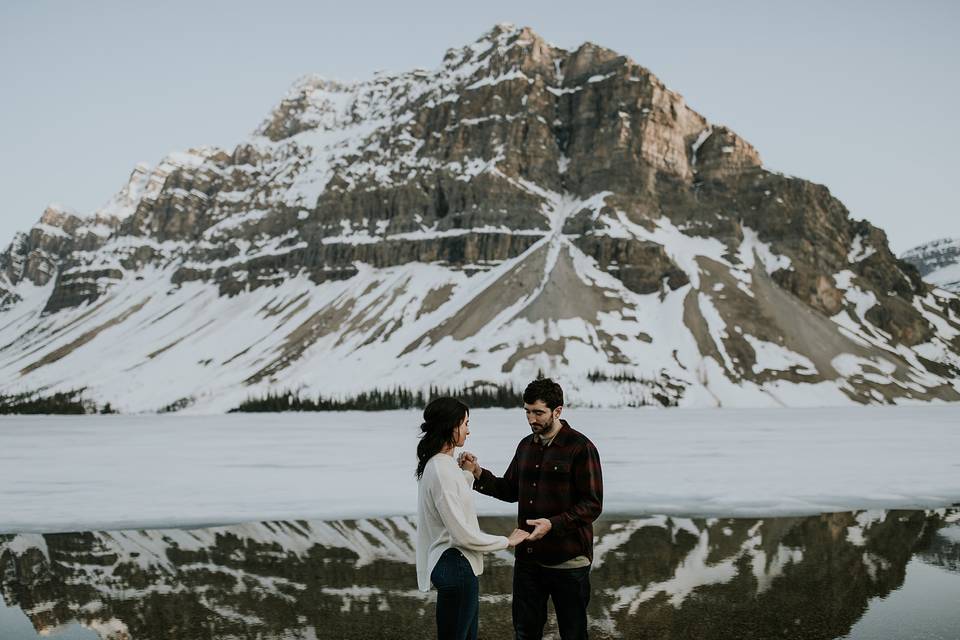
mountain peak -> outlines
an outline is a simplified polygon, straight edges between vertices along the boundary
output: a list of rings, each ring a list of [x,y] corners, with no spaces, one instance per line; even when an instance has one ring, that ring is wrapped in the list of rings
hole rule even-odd
[[[919,245],[903,253],[901,257],[905,259],[909,257],[917,256],[921,256],[926,253],[932,251],[938,251],[952,249],[960,247],[960,238],[945,237]]]
[[[942,238],[915,247],[903,253],[901,258],[907,262],[916,266],[923,278],[937,286],[956,293],[960,293],[960,238]]]

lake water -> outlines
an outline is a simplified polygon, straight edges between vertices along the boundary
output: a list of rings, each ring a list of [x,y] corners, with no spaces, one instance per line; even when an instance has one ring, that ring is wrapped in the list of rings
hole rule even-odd
[[[36,535],[0,535],[0,639],[10,640],[45,638],[76,639],[344,638],[349,639],[433,637],[434,596],[416,591],[412,518],[272,522],[202,529],[137,530]],[[960,637],[960,508],[933,510],[884,510],[756,519],[605,516],[598,522],[590,620],[592,638],[749,639],[773,638],[942,639]],[[511,555],[489,555],[481,584],[481,638],[510,638]],[[485,531],[506,533],[513,527],[512,518],[480,518]],[[558,638],[552,614],[546,637]]]

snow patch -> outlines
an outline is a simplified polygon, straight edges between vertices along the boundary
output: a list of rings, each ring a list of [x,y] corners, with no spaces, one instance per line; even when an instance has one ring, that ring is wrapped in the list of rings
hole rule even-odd
[[[877,252],[875,248],[871,246],[864,246],[864,238],[858,234],[853,238],[847,259],[850,264],[861,262]]]
[[[695,167],[697,163],[697,155],[699,150],[706,140],[713,134],[713,127],[709,127],[700,132],[700,133],[696,139],[692,144],[691,149],[691,165]]]
[[[780,345],[759,339],[749,334],[743,334],[744,338],[754,350],[756,355],[756,360],[752,370],[756,374],[766,370],[785,371],[799,366],[798,373],[805,374],[817,374],[818,372],[814,364],[807,358]]]

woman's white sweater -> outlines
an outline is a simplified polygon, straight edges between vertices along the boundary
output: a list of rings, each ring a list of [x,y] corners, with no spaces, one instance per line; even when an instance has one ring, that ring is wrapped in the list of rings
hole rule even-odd
[[[461,551],[468,561],[475,575],[481,575],[483,570],[482,553],[502,550],[508,547],[507,537],[486,534],[480,530],[473,499],[473,474],[460,469],[452,456],[439,452],[428,461],[419,482],[418,497],[417,570],[418,586],[421,591],[430,591],[430,574],[445,549],[453,547]]]

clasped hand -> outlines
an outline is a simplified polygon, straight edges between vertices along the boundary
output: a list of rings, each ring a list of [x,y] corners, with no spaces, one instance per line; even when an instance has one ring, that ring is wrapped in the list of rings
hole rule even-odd
[[[471,472],[477,480],[479,479],[482,470],[475,455],[466,451],[462,451],[458,457],[458,463],[461,469]]]
[[[508,543],[510,547],[515,547],[525,540],[526,540],[531,536],[528,532],[518,528],[512,532],[508,538]]]

